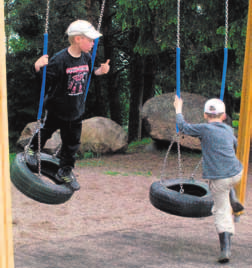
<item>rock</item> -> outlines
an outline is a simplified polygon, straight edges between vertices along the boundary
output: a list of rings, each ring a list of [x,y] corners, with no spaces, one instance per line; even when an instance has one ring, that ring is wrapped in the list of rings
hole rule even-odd
[[[23,148],[27,145],[37,129],[38,129],[38,125],[37,122],[32,122],[27,124],[21,133],[21,135],[17,142],[17,146],[23,150],[25,149]],[[54,132],[51,138],[46,143],[42,151],[49,154],[53,154],[56,153],[57,150],[61,144],[60,132],[59,130],[55,132]]]
[[[157,141],[168,142],[172,141],[174,136],[176,133],[176,119],[175,110],[173,105],[174,101],[175,93],[169,93],[154,97],[147,101],[144,105],[142,111],[143,124],[149,134],[153,140]],[[204,105],[207,99],[205,97],[195,94],[183,92],[181,96],[183,100],[183,112],[185,120],[190,123],[201,123],[206,122],[204,119]],[[198,138],[182,135],[180,142],[181,145],[191,149],[201,149],[200,141]],[[230,125],[231,121],[229,116],[227,121]]]
[[[82,132],[80,149],[80,153],[83,154],[89,151],[96,153],[108,153],[125,152],[128,146],[127,139],[127,135],[123,128],[119,125],[113,121],[107,118],[99,117],[95,117],[90,119],[84,120],[82,123]],[[27,145],[31,138],[34,134],[37,128],[37,122],[33,122],[26,125],[17,143],[18,147],[23,149]],[[52,136],[52,138],[47,141],[42,151],[50,154],[54,154],[58,149],[61,144],[60,132],[58,129]]]
[[[108,153],[125,152],[128,147],[127,139],[127,135],[121,126],[116,123],[110,119],[102,117],[94,117],[83,121],[81,142],[80,151],[82,153],[90,151],[97,153]]]

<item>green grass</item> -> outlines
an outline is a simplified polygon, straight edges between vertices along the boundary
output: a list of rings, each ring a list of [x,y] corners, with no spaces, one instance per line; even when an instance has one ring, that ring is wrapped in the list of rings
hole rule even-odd
[[[151,143],[152,141],[152,139],[150,138],[144,138],[140,141],[136,141],[132,142],[128,145],[128,149],[127,152],[134,152],[138,149],[144,147],[146,145]]]
[[[11,164],[15,158],[16,157],[16,153],[10,153],[9,156],[9,163]]]
[[[83,158],[82,160],[77,162],[76,165],[76,166],[81,167],[100,167],[104,165],[104,161],[102,161],[99,159],[91,159],[88,161],[81,161],[84,160]]]

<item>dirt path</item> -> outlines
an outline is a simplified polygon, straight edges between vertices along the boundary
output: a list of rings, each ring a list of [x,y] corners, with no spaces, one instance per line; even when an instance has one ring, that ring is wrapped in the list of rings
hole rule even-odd
[[[41,268],[86,267],[90,268],[97,267],[178,267],[194,267],[200,263],[205,265],[199,267],[212,267],[219,251],[217,238],[213,224],[213,218],[192,219],[173,216],[155,209],[149,202],[149,189],[152,182],[159,179],[163,164],[164,153],[141,152],[108,156],[97,159],[87,160],[78,162],[75,172],[78,176],[78,180],[81,186],[81,190],[75,193],[67,203],[60,205],[47,205],[39,203],[28,198],[12,187],[13,220],[13,228],[16,262],[16,267],[24,268],[35,267]],[[239,260],[240,251],[244,260],[242,267],[248,267],[247,262],[252,263],[252,235],[251,196],[247,193],[246,212],[241,218],[241,223],[237,224],[237,234],[234,238],[234,258]],[[82,265],[72,263],[64,264],[59,261],[54,267],[55,259],[51,263],[47,264],[36,255],[39,250],[39,245],[46,250],[56,250],[53,246],[56,242],[59,252],[54,253],[54,259],[67,248],[76,247],[78,240],[81,245],[88,248],[82,250],[83,254],[91,258],[86,264],[82,260]],[[124,264],[120,264],[119,259],[101,264],[101,256],[88,256],[92,253],[103,254],[105,259],[112,258],[110,254],[120,254],[116,248],[124,240],[124,251],[128,254]],[[199,161],[199,157],[186,153],[183,165],[185,170],[192,170]],[[170,157],[168,169],[171,177],[176,177],[177,172],[176,168],[177,162],[176,155]],[[131,251],[132,259],[129,251],[130,247],[136,246],[137,242],[141,244],[135,250],[137,257]],[[249,175],[247,191],[251,190],[251,175]],[[172,260],[169,266],[165,260],[168,254]],[[148,250],[151,257],[142,258]],[[132,262],[133,254],[137,263],[133,266]],[[238,262],[234,261],[233,267],[238,267]],[[32,260],[30,266],[26,263],[28,259]],[[140,246],[147,251],[141,253]],[[63,247],[63,242],[69,246]],[[196,257],[196,263],[191,259]]]

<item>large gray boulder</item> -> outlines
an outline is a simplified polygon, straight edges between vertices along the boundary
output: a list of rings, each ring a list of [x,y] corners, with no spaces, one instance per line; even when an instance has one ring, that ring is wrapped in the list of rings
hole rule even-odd
[[[154,97],[147,101],[144,105],[142,111],[142,116],[145,128],[153,140],[157,141],[168,142],[172,141],[173,138],[176,133],[176,119],[175,110],[173,105],[174,101],[175,93],[169,93]],[[183,112],[185,120],[190,123],[201,123],[206,122],[204,119],[204,105],[207,99],[205,97],[195,94],[183,92],[181,96],[183,100]],[[180,142],[181,145],[191,149],[201,149],[200,141],[198,138],[182,135]],[[231,121],[230,118],[228,118],[229,125]]]
[[[21,135],[17,142],[17,146],[21,149],[23,150],[26,145],[28,144],[32,137],[39,128],[37,122],[32,122],[27,124],[21,133]],[[47,141],[43,149],[43,152],[50,154],[55,154],[57,150],[61,144],[60,132],[59,130],[55,132],[54,132],[51,138],[52,139],[47,140]]]
[[[82,132],[80,149],[80,153],[83,154],[88,151],[96,153],[110,153],[125,152],[128,146],[127,139],[127,135],[121,126],[116,123],[110,119],[102,117],[93,117],[82,122]],[[27,124],[22,132],[20,137],[17,143],[18,147],[22,149],[26,146],[37,129],[37,122],[33,122]],[[49,154],[55,154],[61,144],[60,131],[56,131],[52,136],[52,138],[48,140],[43,149],[43,151]]]
[[[127,135],[121,126],[116,123],[110,119],[102,117],[94,117],[83,121],[81,142],[80,151],[82,153],[90,151],[97,153],[108,153],[125,152],[128,147],[127,139]]]

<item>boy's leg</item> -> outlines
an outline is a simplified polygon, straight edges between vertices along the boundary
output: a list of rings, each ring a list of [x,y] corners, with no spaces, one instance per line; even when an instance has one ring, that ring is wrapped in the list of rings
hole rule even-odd
[[[231,179],[232,186],[230,190],[230,200],[232,208],[234,213],[240,212],[245,209],[244,208],[243,205],[242,205],[236,196],[235,188],[234,187],[241,179],[243,171],[240,172],[240,173],[233,177]]]
[[[236,193],[234,188],[233,186],[230,190],[230,200],[231,206],[233,210],[234,213],[237,213],[243,211],[244,209],[243,205],[241,204],[236,195]]]
[[[74,167],[76,158],[75,157],[76,153],[78,152],[80,144],[81,133],[82,127],[82,121],[83,120],[79,119],[72,122],[62,122],[61,129],[61,133],[62,145],[60,155],[60,168],[57,175],[57,179],[60,181],[65,182],[69,184],[73,190],[78,190],[81,188],[80,187],[76,179],[73,175],[72,170]]]
[[[218,261],[221,263],[228,262],[231,255],[231,249],[230,238],[234,231],[234,225],[232,215],[232,211],[229,198],[229,194],[231,186],[231,178],[226,178],[228,179],[224,179],[212,180],[210,183],[210,187],[214,203],[213,210],[215,225],[217,232],[219,236],[221,252]]]
[[[231,178],[228,178],[224,179],[210,180],[210,188],[212,195],[214,201],[213,212],[217,233],[228,232],[233,234],[234,232],[234,225],[232,215],[232,211],[229,198],[229,194],[231,187],[232,183],[232,179]]]
[[[241,177],[241,173],[236,176],[230,178],[215,180],[210,181],[210,187],[214,202],[213,212],[215,220],[215,224],[218,235],[219,234],[221,253],[218,261],[221,263],[228,262],[231,255],[231,245],[230,238],[235,231],[233,219],[232,215],[232,211],[229,196],[230,198],[230,191],[233,186],[238,183]]]

